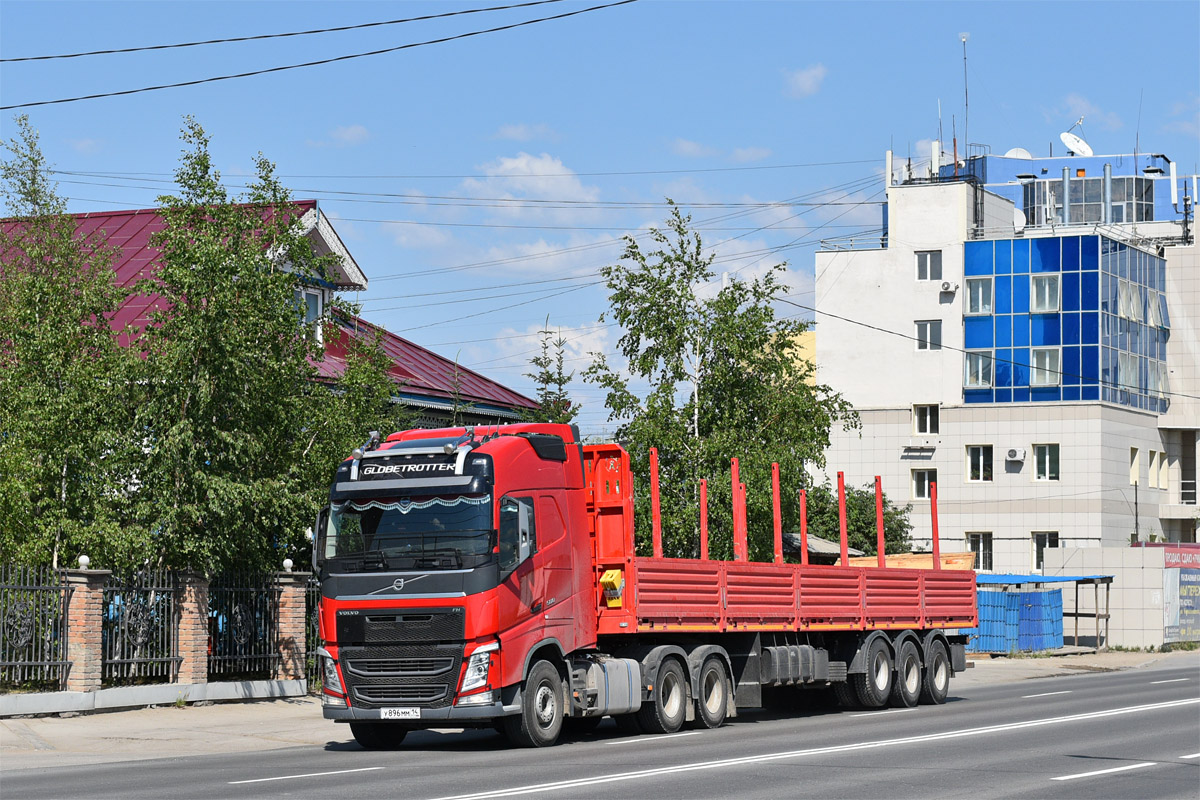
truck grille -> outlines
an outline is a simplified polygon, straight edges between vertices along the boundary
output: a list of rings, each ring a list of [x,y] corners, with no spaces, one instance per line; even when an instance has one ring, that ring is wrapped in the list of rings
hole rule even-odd
[[[366,708],[400,705],[434,708],[449,706],[456,690],[463,656],[463,642],[455,642],[349,646],[340,646],[339,652],[346,688],[355,705]]]

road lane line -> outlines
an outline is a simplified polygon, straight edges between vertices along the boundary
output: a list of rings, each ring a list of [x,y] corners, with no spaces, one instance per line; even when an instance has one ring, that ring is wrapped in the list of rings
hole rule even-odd
[[[1056,717],[885,740],[870,741],[844,745],[788,751],[736,758],[691,763],[674,766],[595,776],[541,784],[533,784],[504,789],[444,797],[436,800],[483,800],[574,789],[587,789],[593,796],[598,785],[698,771],[751,765],[810,756],[869,750],[894,746],[932,742],[1124,715],[1170,709],[1200,704],[1200,698],[1195,698]]]
[[[313,773],[301,774],[235,781],[228,781],[230,785],[257,783],[291,779],[323,776],[372,771],[386,769],[383,767],[370,767],[363,768]]]
[[[1120,772],[1147,767],[1156,766],[1158,762],[1141,762],[1138,763],[1117,767],[1089,772],[1051,778],[1054,781],[1063,781],[1079,779]]]
[[[1181,678],[1177,679],[1173,679],[1154,681],[1150,682],[1151,685],[1163,684],[1179,682],[1185,682],[1191,680],[1188,678]]]
[[[1200,753],[1196,753],[1192,754],[1179,756],[1180,759],[1191,759],[1200,758]]]
[[[1022,696],[1022,699],[1027,699],[1045,697],[1072,693],[1072,690],[1066,690],[1062,691],[1058,691]]]
[[[602,743],[609,745],[617,745],[635,743],[640,743],[644,744],[651,743],[661,740],[687,736],[699,735],[703,731],[693,731],[656,736],[631,738],[614,740],[607,741]]]
[[[875,717],[887,714],[899,713],[917,710],[914,708],[909,707],[907,708],[900,708],[874,711],[863,713],[856,713],[848,715],[851,717]]]

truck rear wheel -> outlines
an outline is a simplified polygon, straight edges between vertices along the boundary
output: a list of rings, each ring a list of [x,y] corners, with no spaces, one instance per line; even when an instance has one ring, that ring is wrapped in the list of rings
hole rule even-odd
[[[505,734],[512,744],[522,747],[543,747],[555,744],[561,732],[563,723],[562,692],[562,682],[557,670],[548,661],[539,661],[534,664],[527,677],[522,695],[521,712],[517,715],[504,718]]]
[[[699,679],[700,695],[697,699],[697,708],[696,721],[699,726],[711,729],[720,727],[726,719],[729,695],[729,682],[724,664],[719,657],[709,657],[702,665]]]
[[[891,691],[890,704],[894,707],[915,707],[918,703],[923,683],[923,677],[919,652],[915,644],[911,641],[905,641],[900,648],[896,664],[896,677]]]
[[[868,645],[865,661],[865,672],[856,674],[852,676],[855,693],[860,703],[867,708],[880,708],[887,704],[891,692],[893,669],[889,647],[883,638],[877,637]]]
[[[385,750],[394,749],[400,746],[406,736],[408,729],[395,724],[376,722],[350,722],[349,727],[354,738],[359,745],[368,750]]]
[[[924,673],[920,702],[927,704],[942,704],[947,700],[951,670],[947,652],[943,643],[935,640],[930,646]]]
[[[660,664],[652,693],[651,701],[644,704],[638,712],[638,720],[643,730],[648,733],[674,733],[681,729],[686,716],[686,701],[687,689],[683,670],[678,661],[674,659],[667,659]]]

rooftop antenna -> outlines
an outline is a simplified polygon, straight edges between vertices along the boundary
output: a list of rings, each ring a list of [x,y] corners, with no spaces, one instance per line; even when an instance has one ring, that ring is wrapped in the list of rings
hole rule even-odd
[[[964,143],[965,147],[969,147],[969,100],[968,95],[967,52],[966,44],[970,36],[969,32],[963,32],[959,34],[963,49],[964,87]]]

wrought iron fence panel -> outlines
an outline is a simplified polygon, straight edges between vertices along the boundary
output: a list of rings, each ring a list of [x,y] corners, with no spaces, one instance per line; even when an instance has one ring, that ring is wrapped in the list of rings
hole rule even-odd
[[[211,679],[216,677],[250,679],[270,678],[282,658],[277,646],[278,638],[277,614],[281,590],[274,576],[266,573],[231,573],[218,577],[209,584],[209,641],[208,672]]]
[[[63,571],[48,568],[3,563],[0,567],[0,688],[56,690],[64,688],[69,664],[66,660],[67,622],[66,606],[70,590]]]
[[[180,661],[175,644],[175,631],[177,587],[172,574],[164,570],[146,569],[130,575],[109,577],[103,593],[102,644],[102,685],[109,686],[148,683],[170,683],[175,681]]]
[[[320,637],[318,621],[318,612],[321,594],[319,582],[314,575],[309,581],[306,588],[306,677],[309,694],[320,694],[322,689],[322,671],[316,651],[323,643]]]

